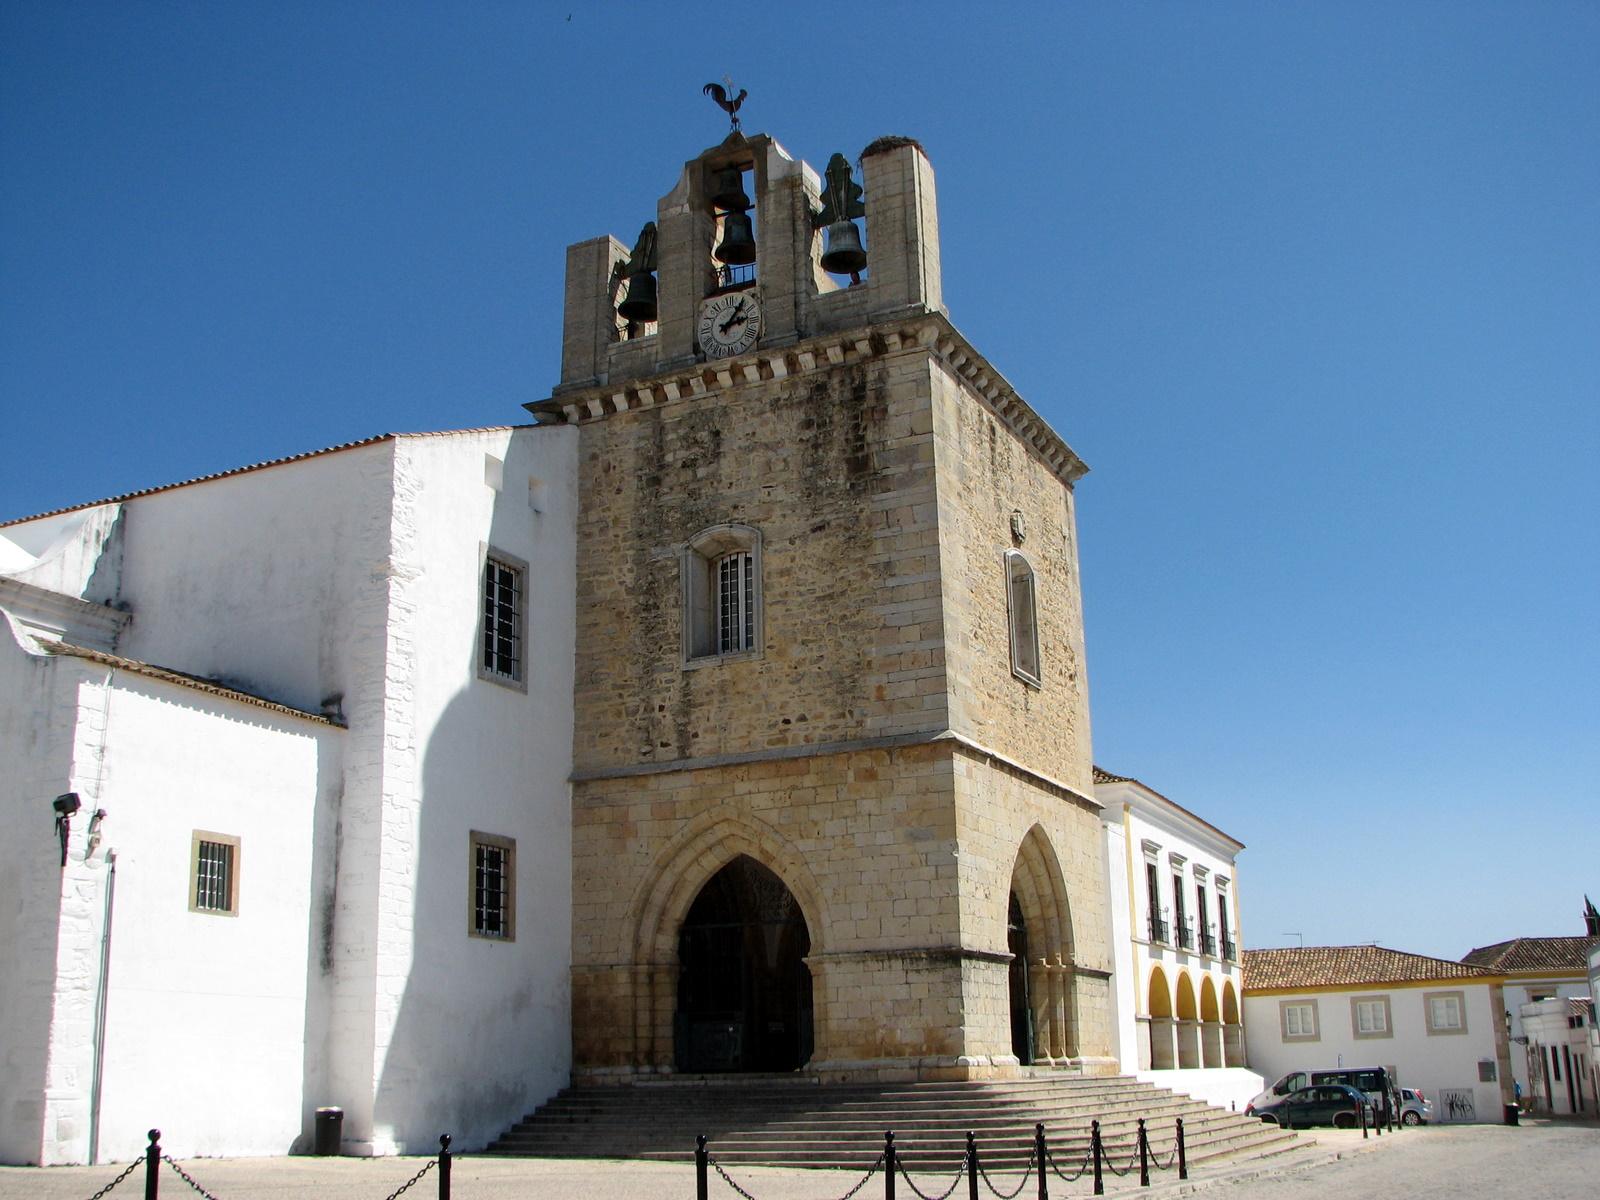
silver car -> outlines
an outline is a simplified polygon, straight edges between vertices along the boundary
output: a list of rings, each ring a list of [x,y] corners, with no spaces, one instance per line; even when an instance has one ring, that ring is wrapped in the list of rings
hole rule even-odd
[[[1402,1087],[1399,1089],[1401,1100],[1399,1119],[1403,1125],[1414,1126],[1431,1122],[1433,1112],[1433,1105],[1420,1090]]]

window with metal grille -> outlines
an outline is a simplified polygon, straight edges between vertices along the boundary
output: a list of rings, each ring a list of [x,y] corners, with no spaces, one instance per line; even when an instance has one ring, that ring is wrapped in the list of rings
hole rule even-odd
[[[238,854],[239,839],[226,835],[197,831],[191,837],[191,870],[190,911],[231,915],[237,911]]]
[[[1034,572],[1025,558],[1017,551],[1007,551],[1006,557],[1008,608],[1012,668],[1015,675],[1038,687],[1041,682],[1040,654],[1036,615]]]
[[[727,653],[751,649],[754,643],[754,568],[753,555],[746,551],[738,551],[719,558],[717,565],[718,600],[717,605],[718,653]]]
[[[472,935],[500,940],[514,940],[515,912],[515,839],[477,832],[471,833],[472,870]]]
[[[683,652],[686,665],[696,665],[728,656],[758,654],[763,640],[760,532],[749,526],[726,524],[706,528],[680,548],[680,565],[683,593]]]
[[[482,586],[480,675],[497,681],[521,684],[524,675],[525,565],[492,552],[485,557]]]

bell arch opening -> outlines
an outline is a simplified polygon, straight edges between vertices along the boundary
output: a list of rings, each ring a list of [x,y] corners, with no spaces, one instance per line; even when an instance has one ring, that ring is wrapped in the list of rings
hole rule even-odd
[[[812,975],[804,960],[811,948],[810,934],[800,904],[778,875],[751,857],[739,854],[704,883],[679,928],[677,1001],[674,1019],[674,1055],[677,1071],[688,1073],[792,1071],[804,1065],[811,1056],[813,1045]]]

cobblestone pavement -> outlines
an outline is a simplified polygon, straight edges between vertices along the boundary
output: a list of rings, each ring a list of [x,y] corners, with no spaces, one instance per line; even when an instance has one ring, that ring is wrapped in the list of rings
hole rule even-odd
[[[1156,1176],[1150,1189],[1139,1189],[1136,1177],[1107,1180],[1106,1196],[1159,1198],[1199,1193],[1209,1200],[1347,1200],[1352,1196],[1381,1196],[1407,1200],[1505,1200],[1593,1200],[1600,1190],[1600,1124],[1528,1122],[1516,1129],[1497,1126],[1431,1127],[1363,1141],[1359,1133],[1318,1130],[1313,1143],[1278,1158],[1203,1168],[1184,1184],[1171,1173]],[[695,1200],[693,1164],[460,1157],[452,1168],[453,1200]],[[218,1200],[383,1200],[426,1165],[425,1159],[195,1159],[181,1165]],[[0,1200],[86,1200],[118,1174],[115,1166],[44,1168],[0,1168]],[[856,1173],[737,1168],[730,1173],[757,1200],[839,1200],[861,1177]],[[191,1200],[198,1194],[164,1164],[159,1187],[162,1200]],[[1051,1200],[1077,1200],[1091,1195],[1088,1178],[1066,1186],[1051,1177]],[[107,1200],[139,1200],[144,1195],[142,1166],[108,1196]],[[436,1200],[437,1174],[431,1171],[406,1193],[407,1200]],[[954,1176],[917,1177],[921,1190],[938,1196]],[[739,1200],[715,1173],[710,1180],[710,1200]],[[881,1174],[861,1189],[856,1200],[877,1200],[884,1195]],[[993,1176],[997,1189],[1013,1191],[1017,1175]],[[1030,1179],[1018,1200],[1035,1200],[1035,1184]],[[915,1200],[902,1179],[896,1193],[901,1200]],[[965,1183],[956,1188],[954,1200],[966,1200]]]

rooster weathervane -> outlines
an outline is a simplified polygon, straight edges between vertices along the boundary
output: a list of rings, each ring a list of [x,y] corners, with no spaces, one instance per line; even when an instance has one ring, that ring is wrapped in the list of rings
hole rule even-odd
[[[733,131],[741,131],[741,123],[737,113],[748,94],[747,89],[740,89],[737,95],[730,97],[733,87],[731,77],[723,76],[723,84],[709,83],[702,88],[703,94],[712,97],[716,104],[728,113]]]

